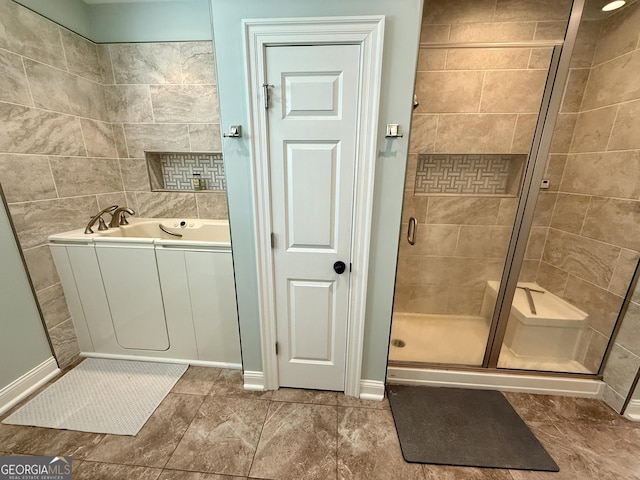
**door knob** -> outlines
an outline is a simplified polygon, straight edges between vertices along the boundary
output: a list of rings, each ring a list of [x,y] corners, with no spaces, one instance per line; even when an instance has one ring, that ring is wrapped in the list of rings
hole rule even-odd
[[[346,269],[346,265],[345,263],[341,261],[338,261],[334,263],[333,267],[334,271],[338,274],[343,274]]]

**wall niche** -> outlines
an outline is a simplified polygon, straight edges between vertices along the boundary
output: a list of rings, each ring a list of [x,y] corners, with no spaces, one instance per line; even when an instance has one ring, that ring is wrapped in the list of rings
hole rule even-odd
[[[177,191],[198,192],[226,192],[226,184],[222,152],[152,152],[146,151],[145,155],[152,192],[173,192]],[[194,187],[194,178],[198,178],[201,185],[199,189]]]

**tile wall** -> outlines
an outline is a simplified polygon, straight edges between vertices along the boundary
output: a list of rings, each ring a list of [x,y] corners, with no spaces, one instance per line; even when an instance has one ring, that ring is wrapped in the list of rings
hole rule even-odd
[[[425,195],[414,192],[415,176],[419,154],[432,153],[463,154],[528,154],[550,59],[551,48],[420,48],[416,82],[416,93],[419,104],[413,114],[408,170],[404,203],[394,310],[417,313],[479,315],[487,280],[499,280],[517,202],[515,195],[493,196],[456,195]],[[501,42],[563,39],[571,4],[568,0],[546,2],[542,9],[539,3],[523,0],[454,0],[446,2],[427,0],[424,7],[421,41],[441,45],[451,42]],[[545,209],[551,198],[537,212],[524,269],[526,282],[535,279],[550,218]],[[405,240],[410,216],[418,220],[417,242],[413,247]]]
[[[640,3],[636,2],[599,22],[590,22],[579,51],[581,55],[574,63],[563,105],[564,116],[572,116],[573,127],[566,130],[565,155],[556,155],[550,166],[554,171],[552,183],[558,195],[552,209],[551,221],[537,278],[538,283],[589,313],[590,331],[584,362],[591,371],[597,371],[609,340],[640,253],[640,108],[640,85],[637,80],[640,74]],[[604,375],[608,388],[607,395],[612,406],[621,406],[640,364],[640,336],[627,334],[639,325],[637,304],[632,303],[613,348]]]
[[[84,226],[91,215],[111,204],[128,204],[144,216],[176,215],[209,218],[227,218],[225,195],[185,193],[151,193],[142,152],[146,148],[164,150],[219,150],[218,118],[212,48],[209,42],[99,46],[8,0],[0,0],[0,178],[56,355],[61,367],[70,364],[79,351],[69,313],[47,243],[48,235]]]

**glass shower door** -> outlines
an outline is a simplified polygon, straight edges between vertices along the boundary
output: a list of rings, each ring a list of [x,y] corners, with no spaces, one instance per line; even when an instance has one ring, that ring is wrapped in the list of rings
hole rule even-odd
[[[416,83],[417,107],[414,111],[404,201],[389,359],[393,363],[415,362],[479,366],[483,364],[495,302],[490,293],[490,286],[501,278],[521,188],[523,171],[528,158],[549,68],[552,48],[531,43],[493,46],[487,44],[421,48]]]

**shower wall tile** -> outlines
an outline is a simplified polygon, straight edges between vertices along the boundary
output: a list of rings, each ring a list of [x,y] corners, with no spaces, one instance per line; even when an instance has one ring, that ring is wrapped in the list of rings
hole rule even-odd
[[[117,159],[76,157],[50,157],[51,168],[59,196],[64,197],[123,191],[124,189]]]
[[[48,110],[96,119],[104,119],[105,104],[102,86],[89,80],[49,66],[41,63],[25,60],[25,67],[32,95],[36,106]],[[57,94],[51,94],[52,88]]]
[[[454,256],[456,253],[456,249],[460,227],[456,225],[438,225],[418,224],[414,245],[410,245],[407,240],[408,223],[403,223],[401,227],[400,240],[399,255],[404,256],[419,255],[442,256]]]
[[[445,2],[434,0],[426,0],[424,6],[423,23],[434,24],[449,24],[475,22],[491,22],[493,19],[493,14],[495,6],[495,0],[452,0]]]
[[[583,236],[631,249],[640,251],[640,215],[640,201],[622,200],[598,197],[591,197],[591,202],[588,209],[582,232]]]
[[[570,13],[572,2],[571,0],[537,0],[534,7],[529,0],[497,0],[494,21],[509,22],[534,21],[567,21]]]
[[[47,156],[0,154],[0,181],[8,203],[57,198],[57,195]]]
[[[435,43],[444,43],[449,41],[450,25],[426,24],[423,23],[421,30],[420,38],[420,42]]]
[[[405,190],[407,191],[404,196],[408,195],[413,194],[414,190],[415,184],[416,171],[418,162],[418,154],[412,153],[407,154],[407,162],[405,182]]]
[[[42,245],[37,247],[23,250],[26,264],[35,290],[40,291],[49,287],[61,283],[48,245]]]
[[[527,69],[531,53],[531,49],[523,48],[491,48],[489,49],[476,48],[472,49],[451,49],[447,51],[446,60],[446,70],[478,70]],[[445,52],[445,50],[435,50],[435,52]],[[429,52],[429,50],[421,50],[421,52]]]
[[[636,2],[625,7],[624,15],[613,15],[603,22],[601,33],[597,43],[593,59],[593,64],[598,65],[609,60],[616,58],[637,49],[639,37],[638,25],[640,25],[640,5]]]
[[[97,194],[96,197],[98,204],[98,209],[101,210],[107,207],[114,205],[124,206],[128,206],[126,198],[125,193],[121,191],[122,192],[107,193],[101,194]]]
[[[147,164],[145,159],[133,159],[121,158],[119,161],[123,179],[125,191],[150,191],[151,187],[150,186],[149,177],[147,169]]]
[[[0,49],[0,101],[3,101],[25,105],[32,105],[32,101],[30,95],[21,57],[6,51]]]
[[[551,222],[552,227],[569,233],[580,234],[590,202],[591,197],[584,195],[561,194],[558,194]]]
[[[414,153],[430,153],[434,151],[436,138],[437,127],[439,116],[437,115],[432,115],[414,114],[412,118],[411,132],[409,148],[409,152]]]
[[[630,302],[624,320],[616,337],[616,344],[618,344],[625,348],[634,354],[640,357],[640,305]]]
[[[453,52],[453,50],[437,49],[419,49],[418,54],[417,72],[444,70],[445,68],[446,60],[449,53]],[[450,69],[456,69],[452,67],[446,67]]]
[[[533,69],[543,69],[548,70],[550,63],[552,52],[552,48],[535,48],[531,50],[531,55],[529,61],[528,68]],[[537,25],[540,26],[540,24]]]
[[[86,225],[89,215],[98,211],[96,197],[93,195],[23,203],[10,205],[11,214],[22,248],[27,249],[46,244],[50,235],[70,230],[82,228]]]
[[[586,88],[582,108],[587,109],[593,109],[640,98],[640,82],[637,82],[637,73],[640,69],[640,49],[592,68]]]
[[[573,154],[568,156],[560,189],[561,191],[591,195],[636,199],[640,197],[640,176],[636,173],[640,172],[640,151],[634,151],[579,154]]]
[[[104,91],[109,121],[114,122],[130,123],[153,122],[152,106],[147,85],[108,85],[104,87]]]
[[[416,284],[423,285],[444,285],[458,288],[484,284],[486,280],[486,274],[487,263],[485,259],[477,258],[441,257],[433,257],[425,256],[420,263],[417,275],[417,280]]]
[[[111,60],[110,47],[108,44],[97,44],[96,47],[98,64],[100,71],[100,82],[104,85],[115,84],[115,79]]]
[[[214,219],[228,219],[228,210],[226,193],[212,193],[208,192],[204,193],[199,192],[195,196],[197,211],[197,218]]]
[[[588,344],[584,359],[582,363],[590,372],[594,373],[598,372],[608,345],[609,338],[593,330]]]
[[[86,155],[79,119],[69,116],[43,110],[8,104],[0,102],[0,131],[5,132],[0,137],[0,152],[13,153],[63,155]]]
[[[552,214],[557,197],[557,194],[552,192],[539,192],[535,212],[534,210],[533,226],[547,226],[551,224]]]
[[[640,100],[636,100],[628,103],[622,104],[619,107],[615,123],[613,127],[612,133],[607,150],[640,150],[640,135],[637,134],[640,130]]]
[[[498,42],[521,41],[533,41],[536,28],[536,22],[520,22],[518,23],[478,23],[451,25],[450,38],[450,42],[458,43],[473,42]]]
[[[404,196],[403,203],[402,222],[408,224],[410,217],[414,217],[419,224],[424,224],[427,220],[427,211],[430,197],[421,195],[414,195],[409,193]]]
[[[66,68],[63,50],[59,32],[59,27],[54,23],[47,20],[43,17],[11,1],[3,0],[0,4],[0,48],[61,68]]]
[[[432,224],[482,225],[495,225],[500,207],[501,199],[497,198],[465,197],[430,197],[427,215],[427,223]]]
[[[620,296],[625,296],[629,287],[632,278],[640,258],[640,253],[632,250],[622,249],[620,256],[617,261],[615,271],[611,281],[608,287],[608,290]]]
[[[561,40],[564,38],[567,27],[567,20],[563,21],[542,21],[537,23],[535,33],[534,40],[539,41]]]
[[[487,114],[465,115],[453,114],[449,115],[440,115],[438,122],[438,127],[435,148],[435,153],[497,153],[510,151],[517,115],[513,114]]]
[[[64,295],[61,284],[58,283],[37,292],[37,298],[40,305],[47,328],[50,329],[60,324],[71,317]]]
[[[63,368],[72,364],[80,352],[72,321],[70,319],[49,330],[49,334],[56,358],[60,367]]]
[[[182,79],[180,70],[181,64],[179,43],[162,43],[114,44],[110,46],[110,51],[116,84],[180,84]]]
[[[83,137],[87,148],[87,155],[91,157],[109,157],[113,158],[117,157],[117,153],[112,124],[104,122],[82,118],[80,119]]]
[[[482,89],[483,71],[445,71],[443,72],[418,72],[416,80],[416,91],[420,104],[415,110],[416,113],[458,113],[471,112],[476,113],[480,104]]]
[[[607,291],[577,277],[570,275],[568,279],[563,298],[580,309],[589,314],[588,323],[590,327],[609,338],[612,332],[623,302],[623,297],[618,296]]]
[[[124,131],[124,127],[122,123],[112,123],[114,139],[118,158],[128,158],[129,156],[127,148],[126,139]]]
[[[496,226],[465,226],[460,226],[460,231],[455,255],[461,257],[488,258],[504,258],[512,229],[510,227]]]
[[[220,124],[217,123],[211,124],[204,123],[206,124],[189,124],[188,128],[191,148],[194,151],[210,152],[213,151],[222,151],[222,147],[220,129]]]
[[[182,84],[205,84],[216,85],[216,75],[213,46],[211,41],[205,42],[195,42],[181,43],[179,46],[180,50],[181,62]]]
[[[568,153],[569,151],[577,119],[577,114],[569,113],[560,113],[557,118],[550,148],[550,153]]]
[[[73,73],[97,83],[102,83],[102,75],[100,63],[98,58],[97,45],[91,41],[84,38],[62,27],[60,31],[69,72]]]
[[[527,247],[524,258],[528,260],[540,260],[544,249],[544,246],[548,232],[548,229],[545,227],[532,227],[527,244]]]
[[[559,297],[563,297],[569,275],[568,273],[563,271],[544,261],[541,261],[536,281],[541,286]]]
[[[500,199],[499,207],[496,222],[497,225],[512,226],[513,224],[517,208],[518,200],[516,197],[508,198],[505,197]]]
[[[401,288],[397,288],[393,306],[394,312],[424,313],[429,314],[448,314],[450,288],[445,286],[437,286],[429,285],[427,286],[414,286]]]
[[[586,280],[604,288],[608,286],[612,276],[616,261],[620,252],[620,248],[576,235],[571,234],[550,228],[543,256],[544,261],[578,277]]]
[[[545,177],[550,182],[549,191],[557,191],[559,190],[567,159],[567,155],[563,154],[549,154],[546,168]]]
[[[136,192],[136,195],[140,217],[150,217],[197,218],[197,210],[195,197],[195,193],[144,192]]]
[[[452,315],[478,315],[482,307],[486,286],[484,282],[476,285],[467,287],[464,289],[456,288],[458,287],[449,288],[447,297],[448,301],[447,314]]]
[[[604,370],[603,379],[613,390],[624,396],[629,392],[636,373],[640,367],[640,358],[616,343],[612,349]]]
[[[150,94],[152,104],[154,121],[158,123],[199,123],[220,123],[217,100],[217,87],[209,85],[191,85],[187,86],[165,85],[151,85]]]
[[[570,112],[572,113],[579,112],[590,71],[588,68],[575,68],[569,70],[569,77],[567,83],[561,108],[561,112]]]
[[[601,27],[601,21],[582,21],[579,27],[570,64],[570,68],[591,68],[594,54]]]
[[[503,70],[499,71],[487,71],[485,75],[480,111],[488,113],[535,113],[539,111],[545,81],[547,74],[546,70]],[[510,92],[506,96],[505,92]]]
[[[529,154],[531,147],[538,115],[536,114],[518,114],[513,138],[510,151],[512,153]]]
[[[573,138],[571,146],[571,152],[579,153],[584,152],[594,152],[605,151],[607,147],[617,112],[617,106],[611,106],[594,110],[579,113],[577,119]]]
[[[190,151],[189,144],[188,124],[125,124],[124,129],[127,143],[128,153],[131,158],[144,158],[144,151],[158,151],[173,152]]]

